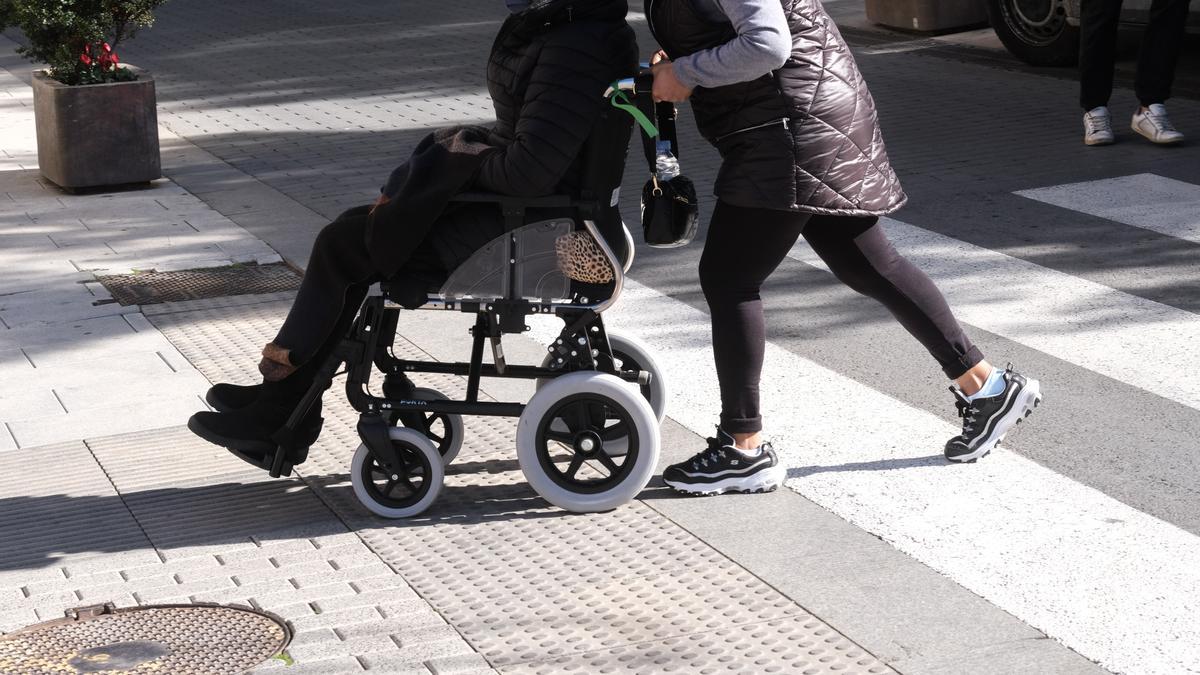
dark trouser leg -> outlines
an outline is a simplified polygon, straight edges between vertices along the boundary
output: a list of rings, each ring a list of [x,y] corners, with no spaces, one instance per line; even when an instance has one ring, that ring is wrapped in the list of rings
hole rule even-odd
[[[1165,102],[1170,96],[1175,71],[1185,31],[1185,25],[1189,8],[1189,0],[1154,0],[1151,7],[1149,20],[1140,49],[1135,88],[1137,97],[1143,106]]]
[[[348,328],[372,283],[381,279],[371,262],[365,242],[368,209],[363,207],[349,210],[323,229],[315,241],[307,270],[292,306],[274,341],[278,345],[289,350],[292,364],[300,365],[327,351]]]
[[[875,218],[814,216],[804,229],[803,235],[837,278],[856,291],[880,301],[897,319],[934,357],[948,377],[955,380],[984,359],[983,355],[968,339],[940,292],[928,277],[895,250]]]
[[[807,215],[774,210],[737,207],[719,201],[714,210],[699,268],[701,285],[710,309],[713,347],[722,402],[721,425],[727,433],[753,433],[763,429],[759,408],[759,385],[765,348],[765,323],[760,293],[761,285],[787,254],[807,219]]]
[[[1080,70],[1080,104],[1085,111],[1107,104],[1112,92],[1119,20],[1122,0],[1081,0],[1081,25],[1079,66]]]

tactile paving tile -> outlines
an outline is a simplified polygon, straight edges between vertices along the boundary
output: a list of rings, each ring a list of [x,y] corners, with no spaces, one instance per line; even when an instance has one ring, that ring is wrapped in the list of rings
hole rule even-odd
[[[346,528],[297,478],[275,479],[191,434],[185,427],[171,427],[158,430],[92,440],[87,443],[144,531],[160,550],[223,542],[247,541],[268,531],[272,540],[287,536],[304,538],[343,533]],[[207,459],[207,475],[200,463],[190,459],[199,456]]]
[[[805,615],[786,619],[752,624],[602,651],[585,653],[546,661],[524,663],[501,669],[505,675],[549,675],[561,673],[681,673],[701,675],[721,673],[793,673],[799,675],[816,675],[822,673],[893,673],[891,669],[814,617]]]
[[[780,593],[639,501],[601,514],[568,514],[545,503],[524,481],[514,455],[515,418],[466,417],[464,450],[448,470],[442,496],[424,515],[404,521],[388,521],[369,514],[354,498],[347,479],[350,459],[359,442],[354,427],[358,417],[340,394],[343,384],[340,380],[326,397],[324,433],[300,472],[323,498],[494,666],[508,672],[706,672],[889,673],[894,671]],[[212,381],[251,382],[261,346],[273,336],[287,309],[287,300],[274,296],[256,304],[236,303],[224,309],[211,299],[193,313],[184,302],[151,320]],[[466,383],[460,378],[438,375],[416,377],[418,385],[435,388],[453,397],[462,397]],[[429,358],[405,339],[398,339],[395,350],[403,358]]]

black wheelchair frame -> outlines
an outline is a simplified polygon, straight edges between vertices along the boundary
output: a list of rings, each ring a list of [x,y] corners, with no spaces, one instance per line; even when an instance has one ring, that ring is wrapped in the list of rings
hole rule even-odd
[[[272,438],[278,444],[269,466],[272,478],[290,474],[297,429],[317,400],[330,385],[344,362],[347,366],[346,396],[360,415],[357,431],[382,467],[392,467],[399,461],[388,433],[387,413],[423,413],[519,417],[525,409],[525,403],[479,401],[481,378],[547,379],[578,370],[595,370],[647,388],[652,375],[645,371],[617,369],[600,313],[619,295],[621,274],[617,272],[612,298],[591,306],[538,303],[517,297],[487,301],[446,302],[436,301],[421,308],[475,313],[470,362],[417,361],[397,358],[390,351],[396,336],[401,307],[389,304],[387,283],[383,284],[384,294],[367,298],[349,332],[319,370],[315,380],[282,429]],[[507,364],[503,351],[502,335],[527,331],[526,317],[537,314],[552,314],[564,320],[565,326],[548,350],[553,364],[547,367]],[[467,390],[465,400],[430,401],[387,396],[388,384],[396,378],[405,382],[409,373],[443,374],[467,377]],[[525,212],[527,208],[564,207],[587,209],[588,204],[560,197],[526,199],[470,193],[458,196],[457,201],[494,202],[502,207],[510,231],[525,224]],[[374,367],[385,374],[385,396],[374,396],[367,389]],[[490,342],[493,362],[484,364],[485,342]],[[583,222],[602,241],[589,220]]]

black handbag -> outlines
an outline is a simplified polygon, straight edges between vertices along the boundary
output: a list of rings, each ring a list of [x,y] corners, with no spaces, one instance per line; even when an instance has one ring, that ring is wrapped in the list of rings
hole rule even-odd
[[[694,183],[682,173],[666,180],[660,179],[657,168],[657,144],[654,138],[641,134],[651,177],[642,190],[641,205],[642,226],[645,242],[654,248],[671,248],[683,246],[692,241],[698,229],[699,217],[699,205]],[[637,97],[638,108],[649,117],[658,130],[658,141],[669,143],[671,152],[678,162],[679,152],[676,131],[676,107],[670,102],[655,103],[651,97],[650,86],[639,83]]]
[[[642,223],[645,242],[652,247],[669,248],[684,246],[693,240],[698,228],[699,217],[698,202],[694,185],[687,176],[679,175],[661,182],[654,176],[643,187],[641,203]]]

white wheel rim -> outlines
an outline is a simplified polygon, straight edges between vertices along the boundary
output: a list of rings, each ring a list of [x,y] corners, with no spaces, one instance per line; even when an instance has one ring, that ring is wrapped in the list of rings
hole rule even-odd
[[[616,376],[589,371],[566,374],[548,383],[532,398],[518,424],[518,460],[531,487],[552,504],[573,512],[592,512],[612,509],[633,499],[648,483],[656,467],[659,450],[659,429],[654,413],[644,398]],[[605,406],[604,420],[597,425],[594,419],[578,424],[570,444],[564,439],[548,439],[544,433],[554,427],[549,419],[589,404],[593,407]],[[605,439],[588,454],[581,450],[585,440],[598,438],[607,430],[616,430],[623,423],[628,437],[637,441],[627,446],[628,454],[623,457],[610,456],[603,450]],[[579,476],[586,466],[590,473]],[[611,420],[621,421],[609,426]]]
[[[361,444],[355,453],[351,467],[351,481],[356,497],[371,512],[386,518],[403,518],[415,516],[425,511],[437,498],[443,486],[444,472],[441,456],[431,441],[418,431],[406,428],[395,427],[388,429],[389,439],[404,444],[403,457],[411,461],[410,466],[419,466],[421,483],[414,492],[413,499],[397,499],[392,496],[405,478],[411,485],[415,475],[392,475],[391,479],[398,482],[393,486],[373,462],[373,458],[365,444]],[[370,479],[366,478],[369,465],[373,476],[382,478]],[[379,482],[385,482],[382,489]]]

